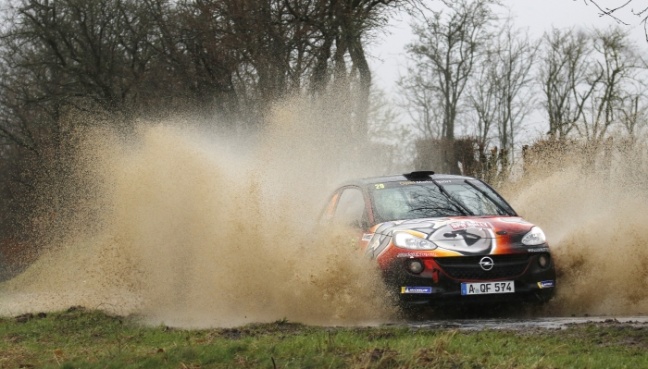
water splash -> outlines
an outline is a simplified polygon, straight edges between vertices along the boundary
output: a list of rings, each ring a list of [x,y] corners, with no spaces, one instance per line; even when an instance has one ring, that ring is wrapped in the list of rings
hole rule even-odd
[[[341,229],[321,229],[316,221],[324,195],[339,172],[334,155],[316,152],[311,143],[317,139],[293,121],[272,127],[263,140],[208,138],[201,129],[160,123],[139,125],[135,135],[126,140],[110,132],[89,132],[84,137],[79,170],[87,176],[95,196],[85,200],[84,211],[63,230],[58,244],[52,245],[27,271],[0,286],[0,315],[15,315],[30,311],[56,310],[78,305],[138,316],[147,323],[189,327],[234,326],[248,323],[286,319],[311,324],[374,324],[389,319],[393,311],[375,264],[357,252],[353,234]],[[89,226],[88,219],[97,220]]]

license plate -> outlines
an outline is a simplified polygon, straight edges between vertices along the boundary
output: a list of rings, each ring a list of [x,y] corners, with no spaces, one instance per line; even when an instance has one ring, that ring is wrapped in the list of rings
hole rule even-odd
[[[492,294],[515,293],[514,281],[499,281],[497,282],[466,283],[461,283],[461,295],[473,295]]]

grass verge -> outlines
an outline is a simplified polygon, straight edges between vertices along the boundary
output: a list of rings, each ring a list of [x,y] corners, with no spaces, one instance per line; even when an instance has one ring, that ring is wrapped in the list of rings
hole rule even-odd
[[[31,314],[9,319],[0,319],[0,368],[292,368],[590,368],[648,368],[648,327],[609,323],[575,325],[563,330],[500,331],[496,330],[474,331],[386,326],[374,328],[311,327],[282,321],[225,329],[187,330],[175,329],[164,326],[153,327],[140,325],[136,319],[113,316],[80,308],[72,308],[67,311],[47,314]]]

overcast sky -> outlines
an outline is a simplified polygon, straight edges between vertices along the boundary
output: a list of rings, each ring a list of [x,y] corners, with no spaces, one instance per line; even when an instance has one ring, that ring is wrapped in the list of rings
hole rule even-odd
[[[589,28],[598,27],[605,28],[617,24],[611,17],[599,17],[600,11],[590,1],[580,0],[503,0],[504,4],[509,8],[517,26],[521,29],[527,29],[532,37],[540,37],[544,31],[549,29],[553,26],[560,28],[580,27]],[[405,67],[405,45],[413,40],[410,28],[410,20],[403,15],[394,18],[391,23],[386,34],[378,37],[370,50],[374,72],[374,81],[380,87],[386,89],[392,89],[400,74],[404,73]],[[629,30],[640,51],[648,55],[648,47],[643,28],[639,23],[639,18],[631,14],[629,8],[618,15],[624,20],[631,25],[622,27]],[[611,7],[625,2],[628,0],[598,0],[599,5]],[[645,0],[633,0],[638,4],[646,5]]]
[[[618,23],[612,18],[599,16],[600,11],[588,0],[502,0],[515,20],[515,25],[522,30],[527,29],[531,37],[541,37],[544,32],[554,26],[558,28],[592,28],[596,27],[603,28],[614,26]],[[392,97],[397,96],[396,83],[399,77],[405,73],[406,66],[405,45],[413,41],[413,37],[410,28],[410,20],[403,16],[393,18],[388,29],[388,33],[377,38],[369,50],[373,72],[374,83]],[[632,9],[628,8],[619,13],[619,17],[631,25],[620,25],[631,33],[632,40],[636,43],[638,52],[644,54],[648,60],[648,44],[640,19],[630,13]],[[530,131],[526,136],[531,139],[546,129],[543,116],[537,112],[528,117],[526,125]],[[614,7],[626,2],[628,0],[597,0],[600,6]],[[646,0],[632,0],[637,4],[647,5]],[[400,119],[407,119],[402,113]]]

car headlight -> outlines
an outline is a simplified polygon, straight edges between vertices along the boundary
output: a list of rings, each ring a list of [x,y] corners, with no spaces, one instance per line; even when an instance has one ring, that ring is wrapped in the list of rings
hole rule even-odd
[[[417,237],[409,233],[403,232],[396,232],[393,237],[393,241],[396,246],[403,248],[417,250],[432,250],[437,247],[434,243],[423,238]]]
[[[534,226],[522,239],[522,244],[529,246],[544,244],[546,242],[546,238],[544,232],[538,227]]]

